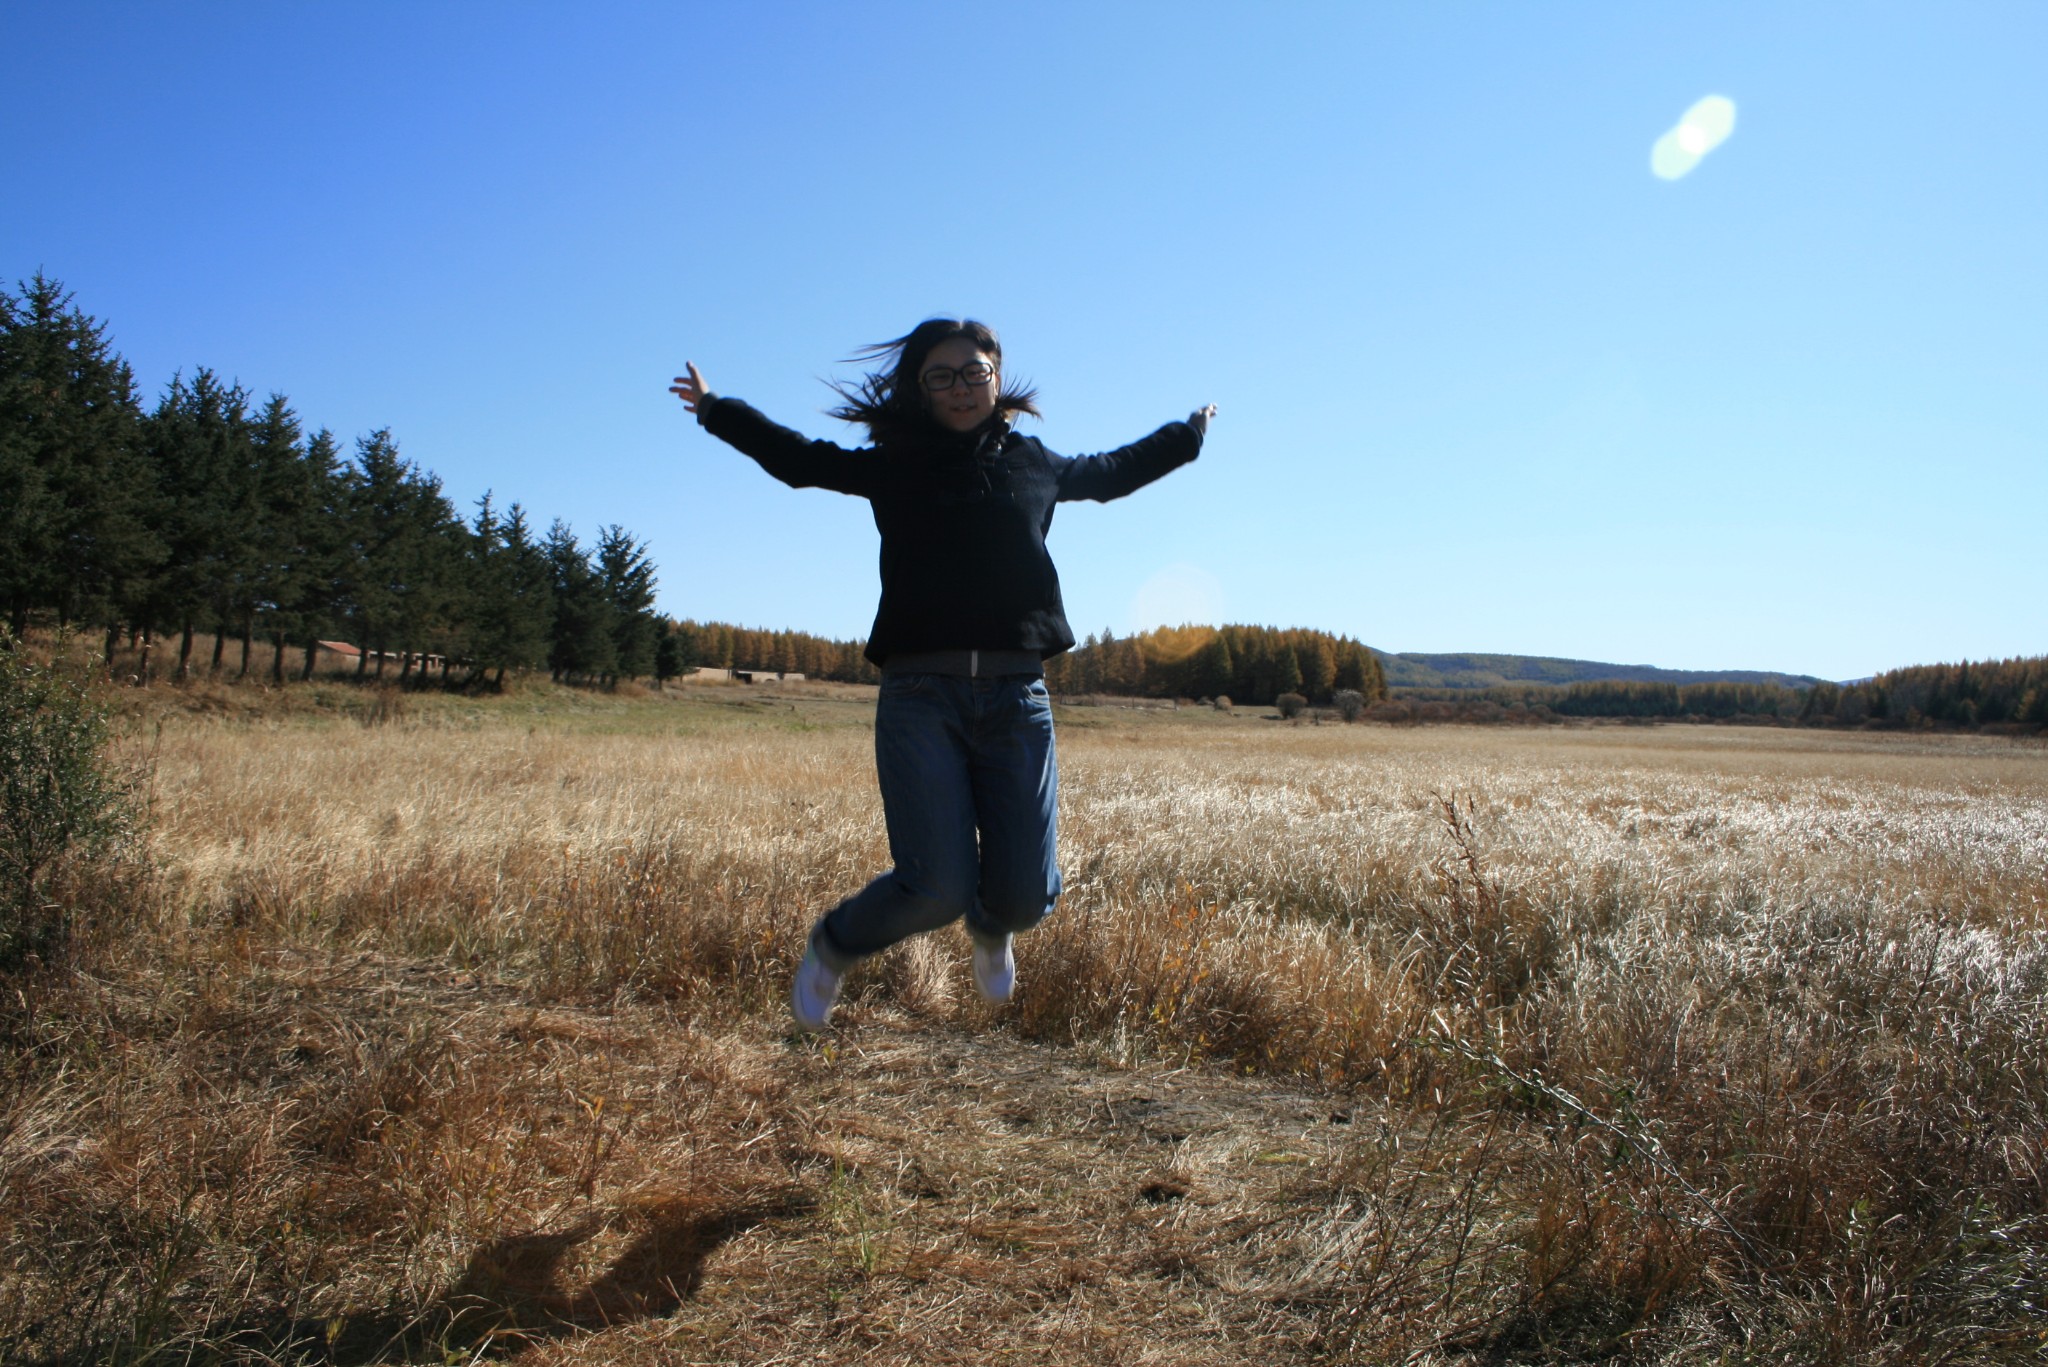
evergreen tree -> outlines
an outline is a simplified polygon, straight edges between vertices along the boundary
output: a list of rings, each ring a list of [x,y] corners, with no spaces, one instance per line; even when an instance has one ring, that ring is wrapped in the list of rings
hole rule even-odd
[[[1368,676],[1364,659],[1365,648],[1354,642],[1347,642],[1344,648],[1337,653],[1333,685],[1335,689],[1355,691],[1365,696],[1364,685]]]
[[[1359,645],[1358,651],[1364,662],[1365,682],[1358,688],[1368,705],[1387,698],[1390,694],[1382,662],[1377,654]]]
[[[634,541],[623,528],[615,524],[601,528],[597,556],[597,567],[608,608],[612,647],[608,681],[642,676],[654,672],[658,625],[652,611],[656,582],[656,567],[647,557],[645,545]]]
[[[220,482],[213,491],[212,521],[218,539],[212,551],[211,591],[207,608],[216,637],[209,670],[217,676],[223,668],[225,646],[230,636],[238,636],[242,644],[242,672],[246,674],[255,618],[267,573],[266,559],[272,548],[267,542],[263,455],[257,448],[262,435],[261,416],[249,413],[246,392],[237,385],[232,388],[241,401],[235,406],[227,441],[220,453]],[[273,404],[289,413],[280,396],[273,396]]]
[[[317,657],[318,643],[324,633],[344,631],[356,563],[355,513],[352,474],[340,455],[339,445],[329,430],[322,428],[306,441],[291,499],[299,561],[297,573],[290,577],[291,597],[279,605],[279,629],[301,641],[305,650],[301,678],[311,679]]]
[[[541,549],[551,570],[553,615],[548,662],[554,678],[558,682],[609,677],[614,672],[616,646],[611,630],[611,610],[603,582],[567,524],[556,518]]]
[[[1334,690],[1337,667],[1333,639],[1322,632],[1308,632],[1296,651],[1302,678],[1302,690],[1311,700],[1319,702],[1326,701]]]
[[[147,593],[141,611],[145,627],[167,626],[182,632],[177,678],[188,677],[194,632],[201,623],[218,626],[224,615],[232,575],[242,562],[240,547],[248,513],[243,500],[248,483],[250,426],[246,392],[201,367],[189,382],[175,376],[145,425],[144,450],[154,477],[158,527],[166,552],[162,568]]]
[[[355,465],[349,476],[349,537],[344,605],[349,623],[365,652],[358,673],[365,672],[373,651],[381,678],[391,653],[401,654],[400,679],[409,681],[416,653],[453,647],[453,629],[461,614],[461,569],[468,532],[442,494],[439,478],[404,461],[388,429],[381,429],[358,441]]]
[[[655,654],[654,673],[658,684],[665,685],[668,680],[686,675],[695,663],[695,634],[692,624],[661,619]]]
[[[543,549],[533,541],[523,508],[515,502],[502,520],[495,514],[488,491],[478,502],[479,510],[473,526],[474,579],[471,598],[470,649],[476,675],[495,669],[494,686],[502,689],[507,670],[538,667],[546,662],[553,615],[553,573]]]
[[[1283,693],[1299,693],[1303,679],[1302,672],[1296,652],[1292,646],[1283,645],[1274,655],[1275,667],[1276,695]]]
[[[1226,636],[1220,630],[1198,653],[1195,675],[1191,692],[1197,696],[1216,697],[1229,696],[1234,685],[1235,666]]]
[[[365,676],[374,657],[381,678],[387,650],[397,644],[399,605],[414,552],[407,543],[413,522],[407,515],[407,468],[388,429],[380,429],[358,439],[354,461],[346,474],[347,543],[343,553],[342,591],[339,605],[351,636],[360,650],[357,677]]]
[[[129,368],[111,348],[102,324],[80,311],[60,284],[39,273],[13,294],[0,290],[0,609],[17,639],[26,629],[31,610],[53,610],[61,620],[112,620],[150,577],[164,550],[148,526],[149,474],[138,453],[140,416]]]
[[[273,393],[255,420],[249,441],[257,490],[253,566],[239,610],[242,635],[241,675],[247,675],[252,639],[260,624],[272,644],[271,678],[281,683],[283,647],[293,625],[292,606],[304,591],[302,580],[309,568],[304,542],[308,523],[316,510],[309,497],[306,457],[299,420],[282,394]]]

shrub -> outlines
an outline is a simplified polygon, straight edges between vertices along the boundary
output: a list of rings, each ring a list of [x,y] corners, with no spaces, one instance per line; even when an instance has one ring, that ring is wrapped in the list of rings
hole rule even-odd
[[[1357,722],[1365,711],[1365,701],[1362,693],[1356,690],[1345,689],[1336,691],[1332,699],[1336,712],[1345,723]]]
[[[22,648],[0,639],[0,967],[60,944],[70,928],[62,907],[45,900],[46,882],[63,862],[105,853],[133,825],[135,785],[109,758],[110,725],[106,710],[81,686],[54,669],[31,662]]]
[[[1298,717],[1307,706],[1307,698],[1299,693],[1285,692],[1276,696],[1275,705],[1282,719],[1291,719]]]

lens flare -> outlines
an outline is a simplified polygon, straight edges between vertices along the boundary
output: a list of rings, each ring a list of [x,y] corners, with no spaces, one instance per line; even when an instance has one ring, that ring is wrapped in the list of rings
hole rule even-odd
[[[1130,609],[1131,628],[1140,631],[1192,623],[1216,625],[1222,623],[1224,606],[1223,585],[1217,576],[1198,566],[1186,563],[1175,563],[1162,568],[1138,589]]]
[[[1691,172],[1706,155],[1715,149],[1733,133],[1736,121],[1736,108],[1733,101],[1721,95],[1709,95],[1691,106],[1676,125],[1661,136],[1652,147],[1651,170],[1659,179],[1676,180]]]

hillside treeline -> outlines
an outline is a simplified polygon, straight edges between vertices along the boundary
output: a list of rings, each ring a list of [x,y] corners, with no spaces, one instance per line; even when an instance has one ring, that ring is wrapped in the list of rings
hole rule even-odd
[[[1476,689],[1401,689],[1395,701],[1418,716],[1436,716],[1435,704],[1469,710],[1476,705],[1542,711],[1564,717],[1669,720],[1758,720],[1790,724],[1894,727],[1945,726],[2048,726],[2048,656],[1996,661],[1910,666],[1850,684],[1820,683],[1808,689],[1727,681],[1692,684],[1610,681],[1576,683],[1568,686],[1515,685]]]
[[[124,632],[139,652],[142,678],[162,668],[151,648],[166,635],[178,638],[175,674],[188,674],[195,634],[215,634],[211,668],[219,673],[228,641],[238,640],[243,675],[258,641],[270,646],[269,673],[282,682],[286,645],[305,647],[304,673],[311,674],[319,639],[341,639],[362,648],[357,671],[422,682],[431,658],[447,681],[450,662],[461,662],[469,683],[510,669],[547,668],[557,679],[606,682],[680,667],[652,610],[656,572],[644,545],[613,524],[588,548],[559,519],[540,532],[520,504],[499,509],[487,493],[466,519],[450,503],[437,476],[404,459],[388,428],[361,437],[347,456],[326,428],[308,432],[283,394],[261,401],[204,367],[179,375],[147,410],[102,324],[79,309],[58,283],[39,274],[13,294],[0,289],[0,609],[14,639],[37,617],[67,628],[103,631],[109,663]]]
[[[1362,642],[1311,629],[1232,625],[1163,628],[1118,639],[1109,630],[1090,636],[1070,654],[1047,661],[1047,685],[1055,694],[1096,693],[1165,698],[1226,698],[1253,705],[1270,705],[1281,694],[1297,693],[1314,703],[1328,702],[1338,690],[1356,691],[1368,705],[1386,695],[1386,682],[1378,659]]]

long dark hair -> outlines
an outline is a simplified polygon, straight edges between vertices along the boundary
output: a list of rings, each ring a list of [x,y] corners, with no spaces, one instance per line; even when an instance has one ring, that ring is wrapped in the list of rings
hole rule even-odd
[[[866,375],[857,385],[833,384],[843,403],[828,411],[830,416],[866,426],[873,440],[880,443],[937,428],[925,405],[919,379],[927,355],[942,342],[964,337],[1001,367],[1002,349],[994,330],[979,321],[931,317],[902,337],[861,348],[850,360],[856,362],[883,361],[883,367]],[[1012,383],[1006,376],[996,399],[996,412],[1007,419],[1020,412],[1039,416],[1035,388]]]

